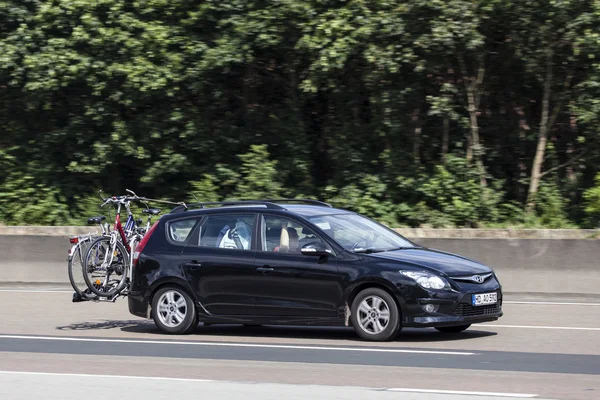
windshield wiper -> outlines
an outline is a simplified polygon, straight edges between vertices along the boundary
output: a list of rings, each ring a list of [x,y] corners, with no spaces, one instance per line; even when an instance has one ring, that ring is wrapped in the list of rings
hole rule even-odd
[[[414,249],[419,248],[416,246],[405,246],[401,247],[398,247],[389,249],[381,250],[384,251],[394,251],[399,250]]]
[[[388,248],[390,249],[382,248],[376,248],[372,247],[368,248],[358,248],[353,250],[354,253],[360,253],[369,254],[373,253],[384,252],[400,250],[414,249],[421,248],[417,246],[401,246],[403,247]]]
[[[381,249],[371,248],[358,248],[353,250],[354,253],[361,253],[368,254],[385,251],[386,250]]]

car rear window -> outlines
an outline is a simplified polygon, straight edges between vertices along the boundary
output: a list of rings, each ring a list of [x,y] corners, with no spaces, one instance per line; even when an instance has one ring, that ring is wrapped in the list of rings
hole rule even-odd
[[[190,234],[197,221],[197,218],[191,218],[189,219],[180,220],[174,221],[169,223],[167,227],[168,235],[171,240],[178,243],[182,243],[186,241]]]

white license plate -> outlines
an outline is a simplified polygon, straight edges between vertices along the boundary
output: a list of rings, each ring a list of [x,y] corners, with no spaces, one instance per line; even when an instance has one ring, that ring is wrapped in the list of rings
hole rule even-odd
[[[475,306],[493,304],[497,303],[497,294],[495,291],[494,293],[474,294],[472,296],[472,305]]]

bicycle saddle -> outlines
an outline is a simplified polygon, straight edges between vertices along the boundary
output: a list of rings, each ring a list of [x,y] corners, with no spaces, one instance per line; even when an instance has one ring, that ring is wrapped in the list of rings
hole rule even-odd
[[[92,224],[101,224],[102,222],[102,221],[106,220],[106,217],[104,216],[95,216],[97,217],[92,217],[88,218],[87,223],[91,225]]]
[[[146,214],[157,215],[161,212],[161,209],[156,208],[153,208],[149,209],[143,209],[142,212]]]

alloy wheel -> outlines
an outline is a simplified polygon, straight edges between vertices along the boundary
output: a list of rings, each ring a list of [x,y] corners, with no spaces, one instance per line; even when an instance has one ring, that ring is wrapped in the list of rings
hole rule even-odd
[[[157,315],[160,320],[165,326],[173,328],[179,326],[186,318],[188,310],[186,300],[182,294],[174,290],[169,290],[162,294],[159,299],[157,305]]]
[[[389,307],[385,300],[378,296],[374,295],[370,295],[363,300],[358,308],[358,315],[357,315],[359,324],[362,330],[369,334],[375,335],[385,330],[389,323],[390,319],[390,312]]]

